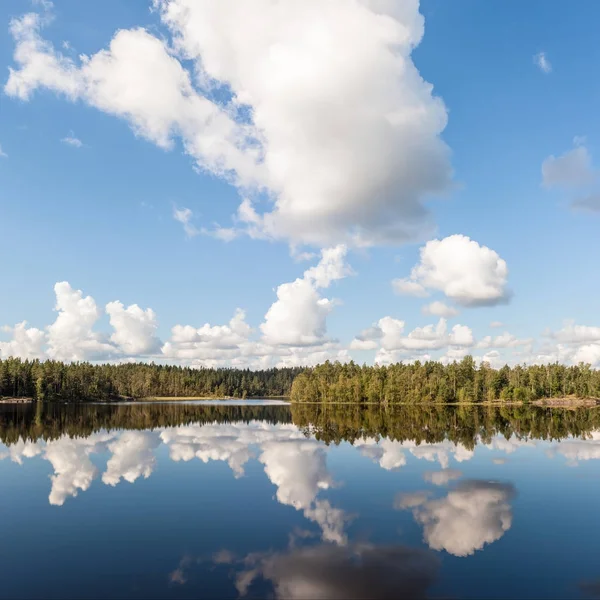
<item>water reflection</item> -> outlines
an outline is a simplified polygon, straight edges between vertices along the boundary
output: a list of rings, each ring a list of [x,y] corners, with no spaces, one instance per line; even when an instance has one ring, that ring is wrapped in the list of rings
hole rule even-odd
[[[152,523],[160,543],[136,549],[141,562],[159,547],[170,553],[156,588],[140,588],[141,596],[198,596],[200,588],[209,580],[213,596],[300,598],[423,597],[428,595],[464,597],[467,575],[458,575],[453,587],[440,587],[441,565],[452,559],[452,572],[461,573],[462,564],[474,559],[492,580],[497,566],[481,567],[489,553],[504,556],[502,570],[513,569],[515,580],[529,575],[522,547],[548,534],[548,519],[559,513],[572,524],[561,532],[557,553],[569,536],[583,544],[581,524],[573,524],[579,513],[587,515],[585,544],[594,544],[592,516],[585,512],[585,502],[599,492],[594,479],[568,479],[576,465],[582,471],[600,456],[600,426],[597,410],[557,411],[536,408],[526,415],[513,408],[427,408],[419,412],[413,407],[341,412],[334,407],[257,407],[172,405],[60,407],[47,405],[1,409],[0,414],[0,475],[10,473],[12,484],[3,491],[15,512],[21,499],[39,493],[39,486],[19,497],[20,473],[43,483],[52,516],[80,514],[66,506],[108,511],[99,535],[119,535],[111,529],[110,512],[113,508],[126,523],[157,509]],[[199,527],[182,548],[171,526],[162,523],[173,506],[189,528]],[[591,595],[596,573],[583,568],[568,589]],[[198,490],[210,490],[215,502],[197,510]],[[579,554],[574,540],[570,550],[583,566],[592,548]],[[159,481],[148,496],[129,493]],[[253,496],[252,513],[237,489]],[[165,483],[165,474],[178,467],[180,475]],[[55,536],[48,518],[41,533]],[[546,507],[546,521],[539,517],[537,507]],[[555,497],[548,485],[567,492]],[[9,568],[15,557],[0,555]],[[252,533],[240,533],[252,522]],[[229,544],[220,540],[229,533]]]
[[[276,598],[336,600],[342,598],[354,599],[375,598],[425,598],[427,591],[437,576],[439,561],[432,553],[417,548],[364,544],[356,544],[345,547],[330,545],[315,545],[300,547],[292,547],[285,552],[277,553],[254,554],[238,559],[231,556],[229,562],[234,568],[235,587],[242,598],[253,593],[264,597],[268,595],[260,584],[267,585]]]

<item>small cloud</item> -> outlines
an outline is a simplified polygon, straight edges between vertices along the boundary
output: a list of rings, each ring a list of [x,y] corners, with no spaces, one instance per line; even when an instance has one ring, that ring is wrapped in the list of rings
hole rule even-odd
[[[491,461],[495,464],[498,465],[502,465],[506,463],[508,459],[501,457],[497,458],[495,458]]]
[[[43,10],[48,11],[52,10],[54,6],[53,2],[50,0],[32,0],[32,4],[35,6],[40,6]]]
[[[69,50],[72,48],[70,42],[66,40],[65,39],[62,43],[62,45],[63,49],[68,50]]]
[[[583,581],[578,584],[579,588],[582,593],[585,597],[594,598],[600,598],[600,578],[595,580],[587,581]]]
[[[421,311],[424,315],[428,315],[437,316],[445,318],[451,318],[458,315],[459,311],[452,307],[451,307],[440,301],[435,301],[422,307]]]
[[[489,325],[492,328],[500,328],[504,326],[504,323],[500,321],[491,321]]]
[[[228,550],[224,549],[214,554],[213,559],[214,564],[232,564],[235,562],[236,558],[235,554]]]
[[[217,226],[211,233],[214,237],[220,240],[225,242],[229,242],[233,240],[238,237],[239,231],[233,228],[226,228]]]
[[[68,136],[65,137],[60,140],[61,142],[76,148],[80,148],[84,146],[83,142],[75,136],[73,132],[71,131]]]
[[[8,158],[8,154],[6,154],[3,150],[1,144],[0,147],[0,158]]]
[[[575,209],[577,209],[589,212],[600,212],[600,193],[592,193],[590,194],[576,199],[571,202],[571,206]]]
[[[596,178],[596,172],[592,166],[592,160],[590,154],[585,146],[581,144],[581,138],[575,138],[580,142],[571,150],[566,152],[558,157],[551,155],[544,160],[542,164],[542,185],[547,188],[555,187],[556,186],[577,188],[594,182]]]
[[[428,471],[423,473],[423,479],[437,486],[445,486],[450,482],[454,480],[458,479],[462,476],[462,472],[458,470],[452,469],[445,469],[438,471]]]
[[[431,495],[429,491],[417,491],[412,493],[401,493],[397,494],[394,500],[394,509],[401,510],[418,507],[426,503]]]
[[[545,52],[538,52],[534,57],[534,62],[543,73],[548,74],[552,72],[552,66],[550,62],[547,57]]]
[[[187,581],[186,577],[184,573],[183,569],[179,568],[170,573],[169,579],[170,578],[171,583],[176,583],[182,585],[186,583]]]
[[[191,238],[199,234],[200,232],[191,222],[193,216],[193,212],[188,208],[184,208],[180,209],[174,208],[173,217],[176,221],[180,222],[183,226],[186,237]]]

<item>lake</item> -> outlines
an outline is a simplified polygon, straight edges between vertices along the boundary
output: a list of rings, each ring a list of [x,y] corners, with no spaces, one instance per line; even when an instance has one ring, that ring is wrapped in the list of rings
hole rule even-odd
[[[514,407],[448,407],[417,406],[377,407],[220,403],[214,402],[105,405],[0,405],[0,598],[591,598],[600,596],[600,412],[596,409],[569,410]]]

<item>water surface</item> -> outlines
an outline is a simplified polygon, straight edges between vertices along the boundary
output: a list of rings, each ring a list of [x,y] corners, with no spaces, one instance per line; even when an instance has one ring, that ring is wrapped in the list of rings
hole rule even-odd
[[[597,598],[600,591],[600,521],[597,508],[600,497],[600,413],[593,409],[575,410],[506,408],[422,407],[372,408],[205,403],[123,405],[28,405],[0,407],[0,598],[233,598],[237,597],[320,598],[408,597],[455,598]]]

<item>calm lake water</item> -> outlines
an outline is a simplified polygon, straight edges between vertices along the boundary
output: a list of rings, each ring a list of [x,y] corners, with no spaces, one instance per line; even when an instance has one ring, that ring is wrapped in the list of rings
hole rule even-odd
[[[77,405],[0,406],[0,597],[5,598],[420,598],[599,598],[600,594],[600,411],[588,410],[395,407],[387,410],[376,408],[262,405],[178,404]]]

